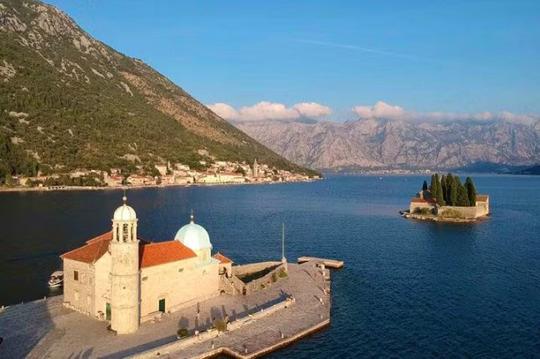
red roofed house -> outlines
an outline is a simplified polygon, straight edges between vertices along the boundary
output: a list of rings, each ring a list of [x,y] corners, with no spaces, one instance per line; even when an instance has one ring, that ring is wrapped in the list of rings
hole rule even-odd
[[[207,231],[193,220],[178,231],[174,240],[154,243],[143,241],[137,235],[137,219],[135,211],[127,205],[124,196],[124,204],[114,212],[111,231],[87,241],[83,246],[62,255],[64,270],[64,305],[98,319],[110,321],[112,329],[119,334],[131,333],[137,330],[141,322],[152,318],[161,312],[171,312],[219,294],[220,275],[230,274],[232,261],[218,252],[213,258],[211,252],[212,247]]]
[[[429,191],[419,191],[417,196],[411,199],[410,206],[410,213],[414,213],[422,211],[423,209],[427,209],[431,210],[436,207],[436,202],[430,195]]]

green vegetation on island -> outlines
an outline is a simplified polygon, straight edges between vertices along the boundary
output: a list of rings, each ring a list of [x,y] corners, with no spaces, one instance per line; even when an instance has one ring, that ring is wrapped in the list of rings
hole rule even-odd
[[[476,189],[473,181],[471,177],[467,177],[464,184],[463,184],[458,176],[449,173],[446,175],[433,174],[431,178],[431,184],[428,192],[431,198],[440,206],[458,206],[467,207],[476,205]],[[424,181],[423,191],[426,192],[427,183]]]

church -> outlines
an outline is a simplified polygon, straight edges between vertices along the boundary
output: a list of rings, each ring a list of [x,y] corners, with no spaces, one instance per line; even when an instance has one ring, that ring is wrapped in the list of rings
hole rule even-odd
[[[219,294],[220,277],[229,274],[232,261],[219,253],[211,257],[212,246],[208,232],[201,226],[195,223],[193,213],[189,223],[178,230],[174,240],[154,243],[143,240],[137,234],[138,219],[135,210],[127,204],[127,200],[124,195],[123,203],[113,214],[111,231],[89,240],[83,246],[62,255],[64,275],[64,305],[92,317],[110,322],[111,329],[120,334],[134,333],[139,327],[140,323],[151,319],[162,313],[167,313],[212,297]]]

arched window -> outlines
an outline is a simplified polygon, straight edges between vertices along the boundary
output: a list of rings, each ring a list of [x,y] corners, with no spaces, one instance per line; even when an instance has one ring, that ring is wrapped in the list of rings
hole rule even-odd
[[[129,225],[127,224],[123,224],[123,241],[126,242],[128,241],[129,235]]]

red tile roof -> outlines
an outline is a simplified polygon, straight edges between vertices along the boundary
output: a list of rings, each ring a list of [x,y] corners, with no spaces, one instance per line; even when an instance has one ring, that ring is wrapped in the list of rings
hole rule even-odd
[[[196,255],[192,250],[176,240],[171,241],[145,244],[140,247],[140,267],[143,268],[167,263],[196,257]]]
[[[483,202],[487,201],[489,198],[489,196],[487,195],[476,195],[476,201]]]
[[[84,246],[78,248],[68,252],[61,255],[61,258],[66,259],[70,259],[83,262],[89,263],[93,263],[107,252],[109,244],[112,239],[112,230],[111,232],[107,232],[90,240],[88,240]]]
[[[196,257],[196,254],[190,249],[178,241],[172,241],[152,243],[140,239],[139,254],[139,264],[140,268],[148,267],[180,260]],[[103,234],[87,241],[85,245],[68,252],[61,255],[61,258],[73,260],[88,263],[93,263],[103,256],[109,250],[109,245],[112,239],[112,232],[107,232]]]
[[[233,263],[233,261],[219,252],[212,257],[220,261],[221,264],[224,264]]]

